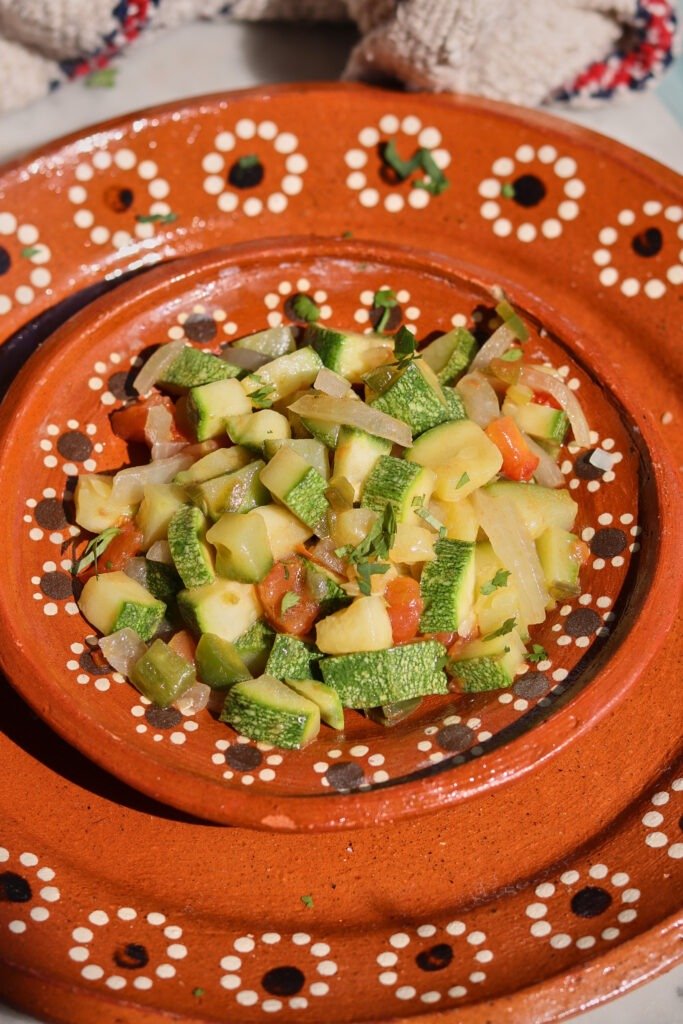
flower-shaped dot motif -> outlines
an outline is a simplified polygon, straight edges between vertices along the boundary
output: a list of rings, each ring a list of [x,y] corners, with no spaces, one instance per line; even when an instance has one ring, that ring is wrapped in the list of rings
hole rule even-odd
[[[221,130],[214,139],[214,149],[203,157],[202,168],[206,174],[203,184],[204,191],[216,197],[217,206],[222,212],[231,213],[239,207],[246,216],[256,217],[266,210],[277,215],[287,208],[289,199],[300,194],[303,188],[303,175],[309,166],[306,159],[298,150],[298,137],[289,131],[283,131],[271,120],[256,122],[249,118],[240,118],[231,130]],[[269,181],[277,180],[276,190],[270,190]]]
[[[31,576],[31,582],[36,588],[32,595],[33,599],[38,602],[42,602],[41,606],[44,614],[49,617],[57,615],[61,607],[68,616],[77,615],[79,610],[76,601],[79,585],[69,570],[62,565],[50,560],[43,563],[41,567],[42,571],[40,575]]]
[[[126,369],[124,358],[120,353],[114,352],[108,356],[107,361],[99,360],[93,365],[92,372],[87,381],[88,388],[92,391],[98,393],[101,404],[107,407],[113,406],[117,401],[124,401],[137,397],[137,393],[133,387],[133,381],[137,370],[144,361],[139,357],[134,357]],[[102,446],[95,444],[93,449],[97,452],[102,452]]]
[[[425,1004],[437,1003],[445,998],[459,999],[465,996],[471,988],[486,981],[486,972],[483,968],[495,958],[493,952],[485,946],[487,936],[483,931],[469,928],[462,920],[454,920],[443,926],[425,923],[413,929],[395,933],[389,937],[388,946],[375,958],[379,968],[378,980],[381,985],[393,990],[397,999],[404,1001],[418,999]]]
[[[603,227],[598,235],[599,247],[593,251],[593,261],[599,269],[599,282],[606,287],[618,285],[621,292],[628,299],[643,293],[648,299],[660,299],[669,287],[681,285],[683,281],[683,210],[679,205],[664,205],[660,200],[652,199],[644,202],[640,210],[624,208],[616,215],[617,224]]]
[[[375,290],[365,289],[360,293],[359,298],[361,304],[354,313],[354,320],[361,325],[369,325],[369,331],[375,330],[378,326],[386,313],[383,330],[387,333],[396,331],[404,320],[408,329],[417,332],[416,324],[421,314],[420,308],[411,302],[411,294],[406,288],[400,288],[394,292],[396,304],[386,309],[382,306],[375,303],[375,298],[378,292],[394,291],[390,284],[382,283]]]
[[[68,671],[75,674],[75,682],[82,686],[92,683],[97,692],[106,692],[110,689],[112,681],[116,683],[125,683],[125,678],[122,674],[114,672],[101,653],[98,643],[98,637],[92,635],[85,638],[83,642],[73,642],[70,646],[70,656],[66,663],[66,667]]]
[[[67,190],[68,199],[77,209],[72,219],[77,228],[87,231],[91,243],[100,246],[110,244],[117,250],[126,249],[154,236],[160,228],[173,221],[175,217],[167,200],[170,192],[169,183],[160,175],[157,163],[147,158],[141,160],[131,148],[122,148],[114,151],[102,149],[95,151],[89,159],[84,156],[75,169],[76,182]]]
[[[545,239],[556,239],[562,234],[565,224],[576,219],[580,211],[578,200],[585,194],[585,183],[576,175],[577,165],[573,157],[558,154],[554,146],[546,144],[536,148],[524,143],[516,151],[514,157],[504,156],[493,161],[491,175],[480,182],[478,190],[483,202],[480,207],[481,216],[492,223],[492,230],[498,237],[507,237],[514,233],[518,240],[527,243],[534,241],[540,233]]]
[[[93,440],[98,428],[92,423],[80,424],[78,420],[69,419],[63,427],[52,422],[47,425],[44,436],[39,439],[39,447],[43,457],[43,465],[51,470],[61,465],[62,472],[69,477],[77,476],[81,468],[90,473],[95,472],[97,464],[92,455],[102,453],[103,445]]]
[[[71,936],[73,944],[68,951],[69,958],[80,966],[80,974],[86,981],[102,982],[109,988],[116,991],[126,988],[130,984],[139,991],[151,990],[156,980],[167,980],[176,977],[176,964],[187,956],[188,950],[182,942],[182,928],[168,923],[164,913],[152,912],[142,915],[132,907],[121,907],[111,914],[101,909],[94,910],[89,915],[86,923],[75,928]]]
[[[174,707],[160,708],[144,697],[140,696],[139,701],[132,706],[131,714],[136,721],[135,731],[139,734],[148,733],[155,744],[162,741],[167,737],[174,746],[182,746],[190,736],[198,731],[202,715],[192,716],[185,716]]]
[[[669,857],[676,860],[683,858],[683,776],[674,779],[668,789],[656,792],[651,799],[652,810],[647,811],[642,818],[642,823],[647,830],[644,843],[653,850],[666,850]]]
[[[47,289],[51,282],[51,274],[46,265],[50,260],[51,254],[50,248],[39,240],[39,229],[33,224],[20,222],[14,214],[0,210],[0,316],[9,312],[15,304],[26,306],[35,300],[36,292]]]
[[[320,776],[322,786],[344,793],[359,789],[366,789],[373,783],[384,783],[391,777],[385,767],[385,756],[380,753],[373,753],[366,744],[361,743],[350,746],[345,750],[337,748],[328,749],[326,759],[314,762],[313,771]]]
[[[606,865],[598,862],[582,872],[573,869],[565,872],[555,881],[542,882],[535,889],[535,899],[525,907],[525,916],[532,922],[529,927],[532,937],[548,939],[552,948],[561,949],[573,945],[582,950],[590,949],[600,941],[610,942],[619,937],[622,931],[619,925],[625,925],[636,919],[640,891],[630,885],[629,875],[623,871],[611,873]],[[559,911],[563,917],[562,924],[566,927],[567,915],[576,922],[578,934],[570,934],[553,922],[553,911]],[[581,926],[580,922],[594,922],[594,926]]]
[[[233,952],[223,957],[220,962],[222,972],[220,984],[226,990],[233,993],[236,1003],[245,1007],[258,1006],[267,1013],[278,1012],[286,1007],[297,1010],[307,1009],[310,997],[324,997],[330,992],[329,979],[337,974],[338,964],[330,958],[331,948],[327,943],[313,940],[307,933],[299,932],[289,936],[282,936],[276,932],[265,932],[259,937],[250,934],[237,937],[232,944]],[[255,964],[261,977],[257,987],[243,987],[242,971],[251,964]]]
[[[283,280],[277,284],[277,291],[267,292],[264,297],[264,303],[268,311],[266,319],[269,326],[274,327],[280,326],[285,319],[294,322],[301,322],[297,316],[294,306],[297,296],[304,295],[310,297],[320,310],[320,319],[324,321],[332,317],[333,309],[328,303],[328,296],[327,292],[313,285],[309,279],[302,277],[295,281]]]
[[[237,325],[232,321],[228,320],[227,312],[221,308],[209,309],[200,303],[193,306],[189,313],[185,311],[178,314],[175,323],[170,326],[167,333],[170,340],[186,340],[193,343],[204,345],[209,345],[214,342],[220,331],[228,335],[234,335],[237,330]]]
[[[393,113],[387,113],[381,117],[378,124],[364,127],[358,133],[356,146],[346,151],[344,159],[348,172],[346,180],[347,187],[358,195],[359,203],[366,208],[373,208],[381,202],[388,213],[399,213],[407,204],[414,209],[424,209],[432,198],[430,191],[422,186],[429,183],[429,177],[421,171],[411,175],[403,182],[386,180],[387,168],[381,158],[379,147],[394,138],[402,159],[412,156],[411,147],[429,150],[434,163],[442,171],[449,166],[451,159],[449,151],[441,146],[442,136],[438,128],[424,124],[416,115],[407,115],[401,119]]]
[[[222,776],[226,779],[238,778],[243,785],[248,786],[253,784],[257,779],[266,783],[274,781],[277,775],[276,769],[283,763],[283,755],[270,744],[260,742],[253,745],[246,737],[238,736],[232,742],[226,739],[220,739],[215,742],[215,751],[211,756],[212,763],[222,769]]]
[[[559,466],[564,474],[574,474],[574,478],[569,481],[569,489],[576,490],[585,482],[586,489],[593,494],[601,489],[601,485],[613,482],[616,478],[616,468],[623,460],[623,453],[615,450],[615,440],[607,436],[600,441],[598,433],[592,430],[590,436],[591,448],[581,449],[573,443],[568,444],[568,451],[571,456],[576,456],[573,462],[568,458]],[[571,380],[567,383],[571,388]]]
[[[59,548],[73,538],[80,534],[80,529],[72,523],[73,515],[71,495],[65,492],[61,498],[54,487],[43,488],[40,499],[30,497],[25,500],[26,510],[22,519],[27,525],[29,539],[35,542],[41,541],[47,535],[49,540]],[[70,559],[62,559],[59,565],[68,572],[72,564]]]
[[[0,846],[0,908],[6,908],[2,914],[2,929],[6,928],[14,935],[21,935],[34,924],[39,924],[50,918],[50,906],[61,899],[60,889],[54,885],[55,871],[49,867],[40,863],[40,857],[26,850],[13,855],[7,848]]]

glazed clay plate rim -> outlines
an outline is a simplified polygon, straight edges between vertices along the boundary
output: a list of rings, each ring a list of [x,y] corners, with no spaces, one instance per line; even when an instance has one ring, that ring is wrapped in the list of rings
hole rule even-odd
[[[281,792],[272,797],[243,790],[227,790],[220,780],[206,779],[185,799],[185,784],[191,772],[143,752],[90,718],[58,684],[35,686],[42,670],[27,646],[6,648],[0,655],[6,672],[29,702],[64,737],[106,769],[154,797],[208,819],[252,827],[301,830],[368,825],[405,815],[437,810],[500,785],[530,771],[582,734],[627,693],[658,647],[651,642],[645,658],[631,655],[641,636],[663,635],[665,622],[676,611],[675,592],[663,601],[660,593],[667,567],[683,556],[683,545],[672,526],[669,492],[676,485],[666,457],[634,403],[617,391],[612,398],[633,411],[628,414],[640,423],[643,440],[653,454],[662,521],[656,569],[650,591],[641,608],[637,624],[587,686],[541,724],[499,749],[465,765],[453,766],[447,760],[427,770],[348,794],[290,795]],[[43,387],[56,377],[73,349],[86,350],[90,332],[102,332],[108,320],[163,299],[165,290],[174,282],[205,278],[267,258],[330,256],[390,262],[464,276],[488,288],[494,281],[452,259],[392,246],[355,241],[278,239],[243,244],[165,264],[119,287],[115,294],[117,301],[113,307],[111,296],[102,296],[65,324],[28,363],[11,389],[0,413],[1,432],[6,439],[0,459],[0,479],[13,445],[21,444],[19,412],[33,390],[36,376]],[[12,632],[14,614],[8,594],[0,594],[0,617],[7,631]],[[5,505],[0,515],[8,532],[13,525],[11,508]]]

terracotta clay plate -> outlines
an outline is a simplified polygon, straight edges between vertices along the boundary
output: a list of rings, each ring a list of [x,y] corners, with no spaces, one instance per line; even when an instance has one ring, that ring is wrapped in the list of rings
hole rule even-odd
[[[680,578],[666,448],[679,460],[677,375],[680,211],[677,179],[651,162],[551,119],[489,104],[338,87],[313,87],[213,98],[127,119],[64,142],[7,170],[0,181],[0,236],[5,272],[0,279],[0,379],[4,383],[64,309],[86,304],[94,288],[166,258],[203,253],[123,285],[82,313],[47,345],[3,409],[3,522],[7,568],[1,601],[7,628],[1,656],[15,683],[49,722],[103,763],[117,747],[116,771],[146,790],[211,816],[268,827],[315,828],[388,821],[358,833],[297,836],[210,827],[160,807],[106,775],[56,738],[7,690],[0,784],[0,987],[5,996],[33,1012],[65,1021],[260,1019],[265,1012],[297,1020],[552,1020],[662,971],[679,956],[682,768],[675,769],[683,708],[672,696],[681,642],[680,625],[670,629]],[[247,331],[287,316],[287,290],[325,292],[331,322],[367,324],[369,292],[386,283],[400,289],[403,318],[421,334],[473,315],[493,283],[502,284],[534,325],[534,345],[563,367],[589,412],[597,444],[614,453],[613,478],[588,478],[568,451],[568,479],[581,507],[580,528],[593,548],[581,601],[548,622],[549,660],[519,693],[433,704],[401,733],[381,737],[350,718],[343,740],[319,745],[315,760],[258,749],[207,719],[195,730],[152,722],[131,689],[108,675],[96,675],[68,583],[70,480],[79,472],[118,464],[106,416],[124,398],[132,360],[147,345],[177,336],[212,349]],[[383,179],[375,146],[391,136],[408,155],[419,145],[431,148],[451,182],[440,197]],[[241,155],[258,155],[265,174],[250,190],[234,188],[229,171]],[[447,804],[456,806],[420,820],[400,817]]]

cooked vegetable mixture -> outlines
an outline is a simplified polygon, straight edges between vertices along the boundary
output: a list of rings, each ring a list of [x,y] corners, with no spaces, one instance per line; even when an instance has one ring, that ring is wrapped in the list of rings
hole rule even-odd
[[[134,380],[139,398],[111,415],[112,430],[136,452],[148,451],[147,460],[110,475],[81,475],[75,493],[77,523],[95,535],[73,569],[84,583],[79,604],[84,617],[103,635],[99,643],[104,658],[154,704],[194,714],[207,706],[246,737],[288,748],[303,747],[317,737],[321,721],[337,731],[344,726],[344,708],[356,709],[388,727],[412,713],[426,695],[508,688],[521,668],[546,656],[529,634],[555,605],[580,594],[579,571],[588,549],[572,531],[577,511],[556,460],[570,430],[577,445],[589,446],[589,429],[576,397],[549,364],[533,364],[525,351],[526,327],[505,299],[496,308],[500,324],[479,349],[470,331],[456,327],[418,351],[409,329],[386,333],[392,293],[384,289],[376,306],[383,311],[373,335],[320,326],[315,305],[300,311],[308,326],[273,328],[242,338],[218,356],[176,341],[159,346]]]

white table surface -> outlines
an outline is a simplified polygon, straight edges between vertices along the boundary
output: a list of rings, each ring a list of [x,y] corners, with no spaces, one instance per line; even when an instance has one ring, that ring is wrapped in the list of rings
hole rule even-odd
[[[197,23],[151,41],[143,41],[118,65],[119,71],[114,89],[88,89],[81,82],[64,88],[23,111],[0,117],[0,162],[55,137],[138,108],[198,94],[250,86],[268,82],[335,79],[339,76],[354,37],[353,31],[337,26],[307,27]],[[568,115],[562,108],[552,111],[636,148],[678,171],[683,173],[683,110],[678,109],[676,80],[665,86],[666,105],[657,91],[648,93],[631,102]],[[610,1003],[575,1018],[581,1024],[683,1024],[683,966]],[[33,1019],[0,1005],[0,1024],[29,1024]]]

